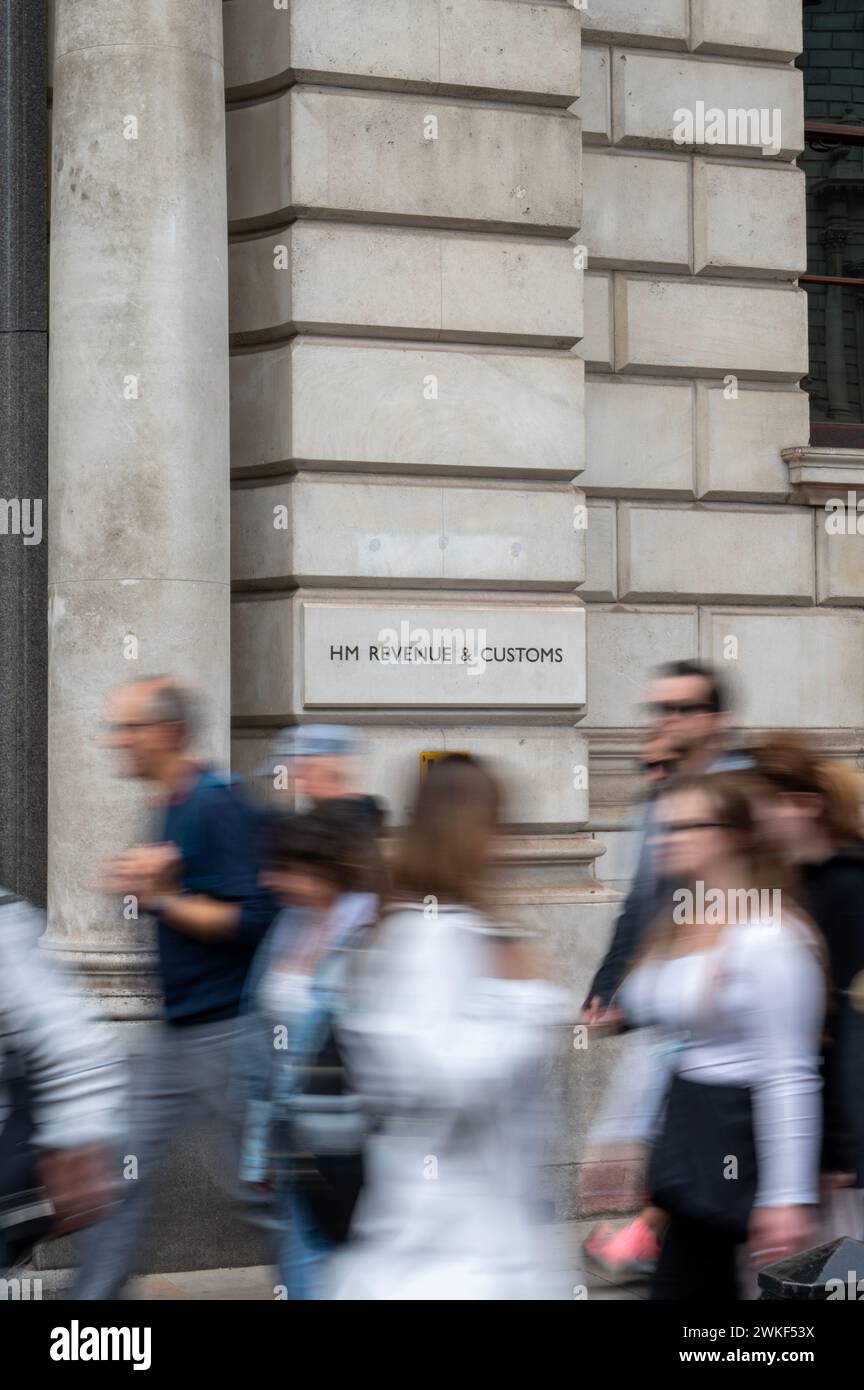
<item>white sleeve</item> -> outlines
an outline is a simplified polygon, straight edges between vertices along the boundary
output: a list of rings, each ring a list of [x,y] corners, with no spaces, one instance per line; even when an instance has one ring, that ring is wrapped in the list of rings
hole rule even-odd
[[[443,940],[418,951],[370,953],[360,996],[340,1019],[339,1030],[346,1047],[353,1084],[372,1101],[458,1110],[491,1100],[499,1087],[505,1090],[522,1069],[535,1066],[550,1050],[550,1025],[567,1021],[573,1014],[572,1002],[554,987],[541,980],[502,980],[479,976],[466,978],[462,953]]]
[[[757,1206],[783,1206],[816,1203],[819,1199],[819,1163],[821,1128],[820,1036],[825,1004],[825,979],[814,955],[788,926],[752,947],[752,963],[757,988],[753,1002],[752,1032],[759,1053],[757,1075],[752,1088],[758,1168]]]
[[[0,1031],[5,1045],[19,1053],[25,1061],[27,1082],[35,1125],[33,1143],[42,1150],[72,1147],[112,1139],[119,1131],[118,1105],[122,1098],[124,1071],[107,1026],[89,1017],[74,990],[73,983],[52,966],[40,951],[33,927],[38,930],[40,914],[21,902],[0,911]]]

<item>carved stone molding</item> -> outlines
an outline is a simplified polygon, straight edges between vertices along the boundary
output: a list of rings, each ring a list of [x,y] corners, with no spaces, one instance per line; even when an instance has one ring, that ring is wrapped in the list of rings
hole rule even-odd
[[[789,468],[790,481],[796,489],[796,499],[820,506],[830,498],[844,499],[849,491],[864,493],[864,450],[854,449],[807,447],[797,447],[782,450],[782,455]]]

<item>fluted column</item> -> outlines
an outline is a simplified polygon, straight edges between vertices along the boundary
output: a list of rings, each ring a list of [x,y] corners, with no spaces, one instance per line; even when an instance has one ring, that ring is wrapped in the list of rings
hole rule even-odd
[[[229,720],[228,365],[224,108],[221,2],[207,0],[58,0],[55,42],[52,190],[49,393],[50,552],[49,557],[49,803],[48,808],[49,946],[79,963],[114,1017],[145,1018],[154,1006],[149,943],[140,924],[93,890],[103,859],[142,835],[143,789],[117,778],[111,755],[97,744],[99,721],[106,697],[117,684],[140,675],[176,672],[199,685],[209,702],[204,751],[225,758]]]

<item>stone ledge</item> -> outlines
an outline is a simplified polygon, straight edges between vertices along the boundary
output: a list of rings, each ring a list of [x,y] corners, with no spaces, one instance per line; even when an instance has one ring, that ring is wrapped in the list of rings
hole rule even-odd
[[[864,495],[864,450],[809,447],[797,447],[781,450],[782,456],[789,468],[790,483],[797,488],[800,499],[819,506],[830,498],[842,497],[847,491],[859,489]]]

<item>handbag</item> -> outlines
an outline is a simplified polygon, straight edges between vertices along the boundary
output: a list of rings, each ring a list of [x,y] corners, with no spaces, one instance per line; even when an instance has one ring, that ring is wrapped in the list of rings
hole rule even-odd
[[[751,1093],[747,1086],[714,1085],[687,1081],[676,1075],[669,1089],[664,1118],[649,1161],[648,1189],[653,1203],[671,1215],[682,1216],[745,1239],[756,1195],[758,1170]]]
[[[347,1241],[356,1204],[364,1182],[363,1149],[369,1125],[358,1098],[351,1090],[335,1029],[331,1022],[312,1064],[305,1068],[289,1116],[276,1127],[282,1142],[281,1167],[295,1192],[302,1198],[320,1230],[331,1244],[338,1245]]]

